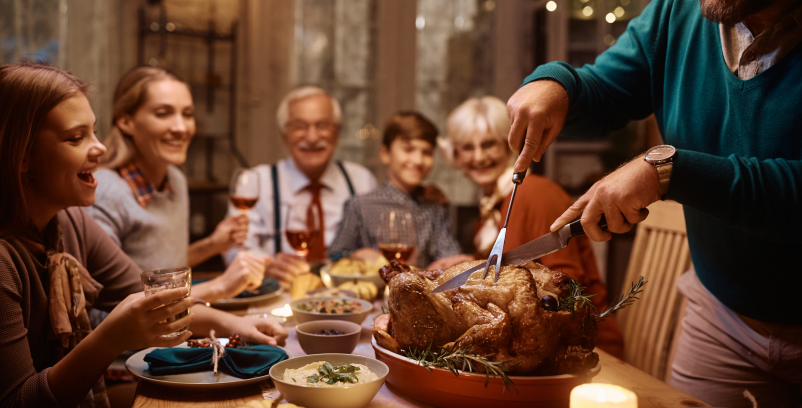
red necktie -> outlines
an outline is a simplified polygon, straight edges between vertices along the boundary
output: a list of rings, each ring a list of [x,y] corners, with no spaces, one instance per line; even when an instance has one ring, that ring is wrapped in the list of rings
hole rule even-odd
[[[316,181],[312,181],[306,188],[312,195],[307,211],[307,227],[309,231],[315,231],[318,233],[313,236],[309,242],[309,251],[307,258],[307,262],[319,262],[325,260],[326,255],[325,238],[325,229],[324,216],[320,193],[323,185]],[[317,212],[317,223],[315,219],[315,212]]]

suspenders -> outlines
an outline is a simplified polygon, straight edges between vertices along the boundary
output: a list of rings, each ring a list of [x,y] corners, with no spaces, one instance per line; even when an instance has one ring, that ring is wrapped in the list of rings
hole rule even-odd
[[[280,196],[278,178],[278,169],[276,163],[271,166],[271,174],[273,190],[274,227],[275,232],[274,237],[275,255],[282,251],[282,238],[280,233],[281,229]],[[350,178],[341,161],[335,161],[341,171],[347,183],[351,196],[356,195]]]
[[[339,161],[336,161],[337,166],[339,167],[347,183],[350,193],[352,197],[356,194],[355,193],[352,183],[341,161],[337,160]]]
[[[281,228],[280,200],[278,178],[278,170],[275,164],[271,166],[271,173],[273,189],[273,198],[274,220],[274,234],[275,254],[281,253],[282,248],[282,238],[280,232]]]

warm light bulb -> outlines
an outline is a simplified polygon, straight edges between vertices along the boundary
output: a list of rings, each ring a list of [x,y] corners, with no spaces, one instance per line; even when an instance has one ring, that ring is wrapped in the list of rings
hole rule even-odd
[[[551,12],[555,11],[557,8],[557,3],[554,1],[548,1],[546,5],[546,9]]]
[[[620,18],[621,17],[625,14],[625,12],[624,8],[619,6],[614,9],[614,13],[616,17]]]
[[[415,22],[417,30],[422,30],[425,26],[425,19],[423,16],[418,16],[420,17],[417,17]]]
[[[612,13],[608,13],[605,17],[605,18],[608,23],[612,23],[616,21],[616,16]]]
[[[590,6],[585,6],[582,11],[583,15],[588,17],[592,15],[593,13],[593,8]]]

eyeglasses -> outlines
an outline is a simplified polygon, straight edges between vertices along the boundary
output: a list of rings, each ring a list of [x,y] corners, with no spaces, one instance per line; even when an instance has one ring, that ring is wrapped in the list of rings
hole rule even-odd
[[[304,134],[309,131],[310,127],[314,127],[318,133],[325,134],[330,134],[335,132],[339,127],[339,125],[327,120],[323,120],[311,123],[301,120],[294,120],[286,124],[286,132],[293,134]]]
[[[485,139],[478,143],[461,143],[457,146],[457,150],[468,154],[472,153],[476,150],[481,150],[487,152],[502,152],[505,146],[501,141],[494,139]]]

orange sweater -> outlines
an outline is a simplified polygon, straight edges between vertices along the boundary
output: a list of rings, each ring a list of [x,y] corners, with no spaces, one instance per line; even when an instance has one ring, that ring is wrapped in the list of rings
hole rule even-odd
[[[519,187],[507,231],[504,251],[506,252],[549,232],[551,225],[574,201],[559,185],[544,177],[530,174]],[[540,258],[538,262],[552,270],[564,272],[587,288],[586,293],[599,295],[592,298],[593,304],[601,311],[608,305],[606,284],[600,278],[591,242],[585,235],[571,240],[566,248]],[[614,316],[606,319],[599,324],[599,332],[596,343],[598,347],[618,357],[623,359],[623,336]],[[510,193],[500,204],[502,219],[506,214],[511,196]]]

